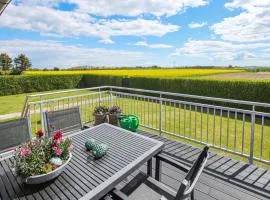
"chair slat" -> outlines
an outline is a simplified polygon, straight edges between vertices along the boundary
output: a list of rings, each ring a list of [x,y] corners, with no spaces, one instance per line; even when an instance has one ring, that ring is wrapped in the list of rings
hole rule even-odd
[[[1,137],[0,144],[0,152],[4,151],[8,151],[10,148],[15,147],[23,143],[30,141],[31,137],[30,124],[28,118],[24,118],[15,120],[3,122],[0,123],[0,139]]]
[[[61,110],[55,111],[45,112],[46,127],[46,131],[47,131],[49,137],[53,136],[55,132],[59,130],[65,133],[71,132],[79,130],[83,128],[80,111],[80,108],[78,107],[74,107],[72,108]]]

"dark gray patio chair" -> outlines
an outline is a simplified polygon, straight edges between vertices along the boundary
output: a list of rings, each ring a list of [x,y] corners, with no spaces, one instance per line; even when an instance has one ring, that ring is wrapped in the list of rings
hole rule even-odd
[[[49,137],[52,137],[56,131],[60,130],[61,131],[65,134],[69,134],[73,132],[81,130],[84,128],[82,122],[81,118],[80,109],[79,107],[74,107],[72,108],[55,111],[45,112],[45,121],[46,133],[47,131]]]
[[[204,168],[208,158],[208,151],[209,147],[207,145],[202,151],[197,159],[194,163],[192,167],[189,169],[184,165],[178,161],[176,157],[163,153],[159,154],[156,158],[156,170],[155,179],[151,177],[147,177],[147,175],[141,172],[124,187],[120,190],[115,189],[111,194],[113,199],[132,200],[140,199],[141,200],[177,200],[188,199],[189,197],[194,200],[194,188]],[[187,173],[179,188],[177,192],[171,188],[164,184],[159,181],[160,175],[161,162],[167,163]]]
[[[19,145],[26,142],[30,141],[31,137],[31,132],[30,123],[28,119],[29,118],[24,118],[20,119],[3,122],[0,122],[0,153],[6,152]]]

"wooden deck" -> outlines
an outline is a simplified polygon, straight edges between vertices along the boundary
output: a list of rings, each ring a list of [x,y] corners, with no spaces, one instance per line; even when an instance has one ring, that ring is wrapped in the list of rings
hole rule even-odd
[[[202,200],[212,200],[216,199],[221,200],[231,200],[242,199],[247,200],[266,199],[270,200],[270,171],[258,167],[254,165],[235,160],[225,156],[215,154],[211,152],[207,165],[198,183],[195,188],[195,199]],[[190,166],[197,157],[200,151],[198,148],[182,143],[167,139],[163,137],[147,132],[141,131],[141,134],[162,141],[166,144],[164,151],[168,153],[176,156],[185,164]],[[163,163],[162,166],[162,170],[161,181],[164,183],[177,190],[180,185],[180,182],[183,178],[185,174],[173,167]],[[130,180],[133,177],[131,176],[119,185],[119,188],[123,187],[126,182]],[[140,169],[146,172],[146,164]],[[155,166],[153,161],[153,171]]]

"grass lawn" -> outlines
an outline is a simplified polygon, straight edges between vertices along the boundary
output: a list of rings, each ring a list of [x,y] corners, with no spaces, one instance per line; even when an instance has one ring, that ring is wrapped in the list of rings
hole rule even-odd
[[[0,115],[6,114],[13,113],[21,112],[23,108],[25,100],[26,95],[37,94],[52,92],[56,92],[58,90],[53,90],[55,91],[48,91],[33,93],[28,93],[13,95],[4,96],[0,96]],[[62,97],[89,93],[89,91],[80,91],[76,92],[72,92],[61,94],[56,94],[48,96],[44,98],[43,99]],[[39,98],[37,97],[35,98],[31,98],[31,101],[39,101]]]

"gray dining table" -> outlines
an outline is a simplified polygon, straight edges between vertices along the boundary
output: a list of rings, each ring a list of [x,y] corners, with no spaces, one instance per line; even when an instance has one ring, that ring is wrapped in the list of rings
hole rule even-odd
[[[60,176],[53,180],[44,184],[36,185],[27,185],[22,182],[20,178],[16,177],[12,169],[13,157],[0,160],[0,199],[64,199],[69,200],[74,199],[94,199],[100,199],[114,188],[124,179],[141,167],[144,163],[148,162],[148,174],[151,175],[152,168],[151,163],[151,159],[163,149],[164,145],[162,142],[108,124],[103,124],[71,134],[70,136],[74,147],[72,154],[72,158],[66,169]],[[90,152],[86,151],[85,146],[85,141],[92,138],[98,142],[107,144],[109,148],[107,154],[103,157],[99,159],[94,159]]]

